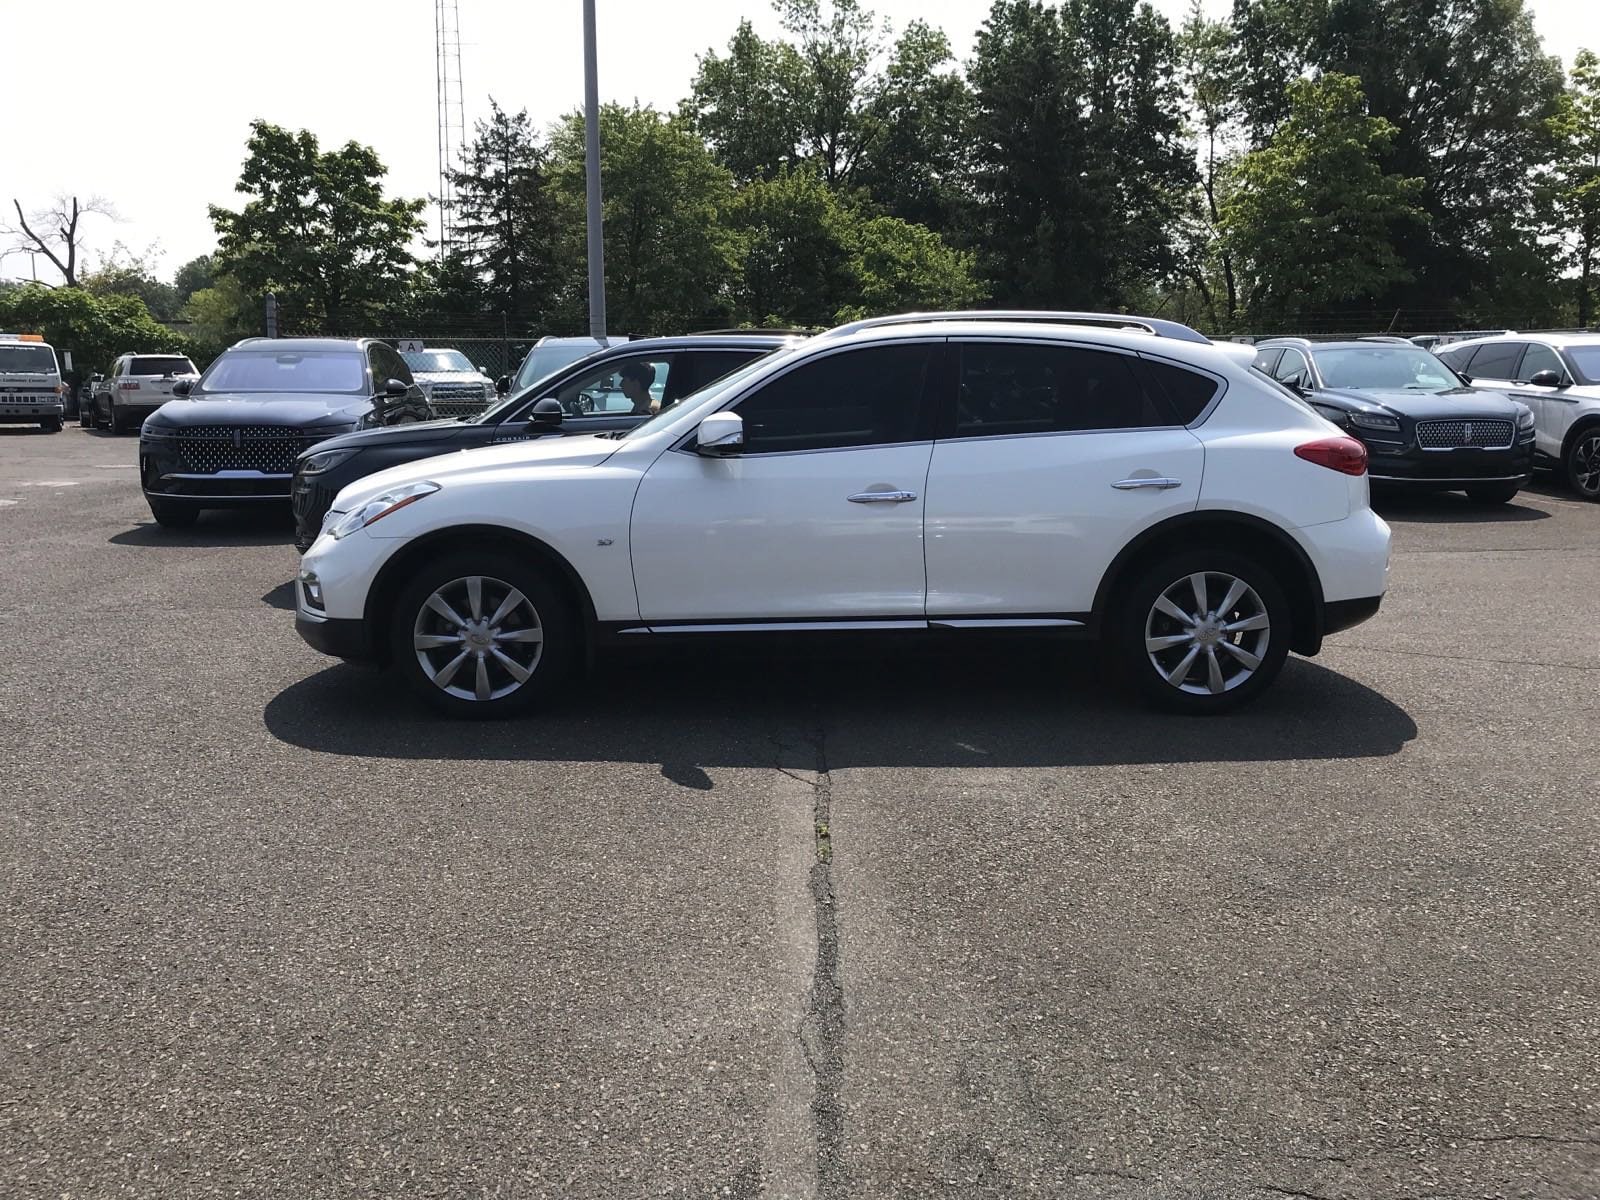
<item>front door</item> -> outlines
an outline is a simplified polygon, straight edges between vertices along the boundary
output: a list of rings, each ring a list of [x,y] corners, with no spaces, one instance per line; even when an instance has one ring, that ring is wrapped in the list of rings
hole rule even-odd
[[[733,457],[711,458],[696,454],[693,441],[663,454],[647,471],[635,498],[629,539],[642,618],[653,625],[747,623],[783,626],[922,625],[926,582],[923,553],[923,497],[931,452],[930,383],[942,342],[916,342],[849,350],[809,359],[758,387],[732,408],[744,420],[744,450]]]
[[[1195,509],[1201,488],[1205,449],[1184,424],[1202,413],[1220,386],[1209,376],[1121,353],[1023,339],[956,342],[959,389],[953,428],[943,431],[932,458],[927,491],[928,618],[935,623],[998,625],[1079,621],[1093,608],[1096,590],[1113,557],[1140,531],[1170,516]]]

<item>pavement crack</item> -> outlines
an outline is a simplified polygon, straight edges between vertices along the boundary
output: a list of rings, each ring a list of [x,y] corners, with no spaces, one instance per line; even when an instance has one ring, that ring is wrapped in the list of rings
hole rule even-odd
[[[1511,1133],[1500,1135],[1443,1134],[1447,1140],[1485,1144],[1525,1141],[1577,1145],[1600,1145],[1600,1138],[1551,1135],[1536,1133]]]

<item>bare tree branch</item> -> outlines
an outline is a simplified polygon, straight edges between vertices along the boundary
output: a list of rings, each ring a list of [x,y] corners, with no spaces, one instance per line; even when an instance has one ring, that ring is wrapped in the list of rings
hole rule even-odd
[[[46,231],[42,234],[31,225],[18,200],[12,199],[21,228],[4,231],[19,235],[17,248],[45,255],[62,275],[67,286],[78,286],[78,259],[81,246],[80,227],[82,218],[91,213],[117,220],[115,211],[109,203],[97,195],[80,202],[77,196],[56,196],[55,207],[34,213],[33,221]],[[53,245],[59,241],[59,252]]]

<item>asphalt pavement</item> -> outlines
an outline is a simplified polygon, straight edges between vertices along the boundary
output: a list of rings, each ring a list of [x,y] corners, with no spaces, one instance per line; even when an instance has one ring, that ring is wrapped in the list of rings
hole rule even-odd
[[[695,650],[607,660],[553,712],[489,726],[435,720],[384,676],[319,657],[293,634],[289,585],[297,560],[286,519],[213,514],[179,535],[155,528],[137,489],[136,439],[70,428],[57,435],[0,430],[0,1193],[8,1197],[697,1197],[1490,1198],[1600,1196],[1600,817],[1594,800],[1600,511],[1543,482],[1501,510],[1446,496],[1380,505],[1397,532],[1392,589],[1381,615],[1290,666],[1260,705],[1222,720],[1175,720],[1104,693],[1083,651],[1018,643],[969,649]]]

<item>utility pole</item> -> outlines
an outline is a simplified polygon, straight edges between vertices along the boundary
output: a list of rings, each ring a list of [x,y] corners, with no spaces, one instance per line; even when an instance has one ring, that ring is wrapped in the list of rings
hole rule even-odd
[[[606,345],[606,316],[601,178],[600,171],[600,141],[597,66],[595,0],[583,0],[585,72],[586,177],[587,185],[587,239],[589,282],[590,335]]]

